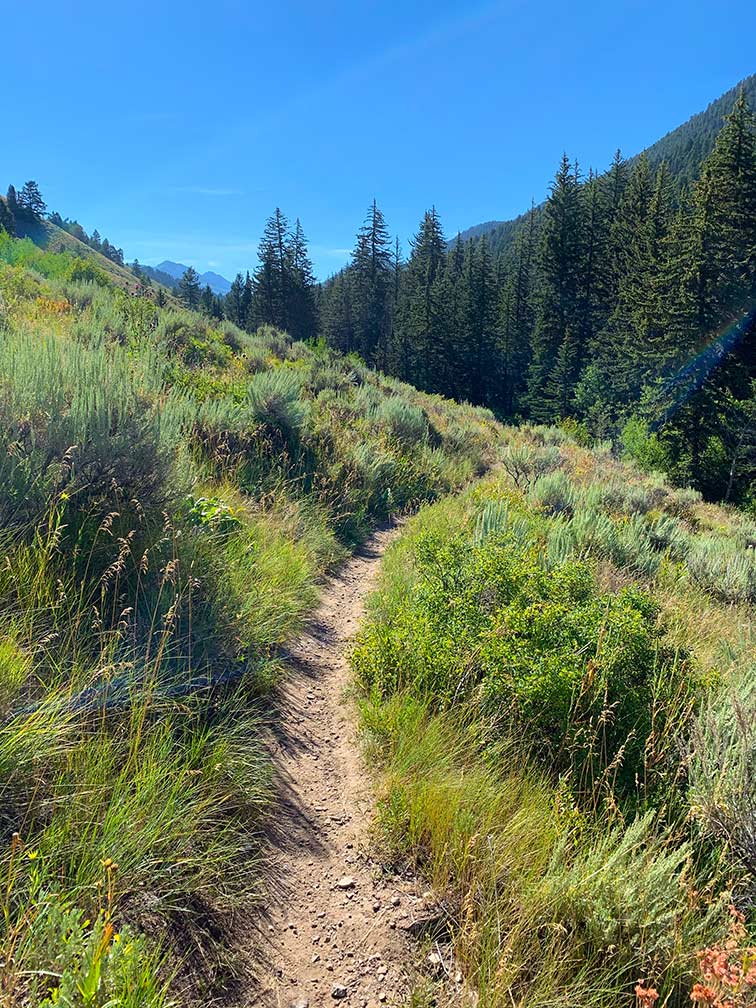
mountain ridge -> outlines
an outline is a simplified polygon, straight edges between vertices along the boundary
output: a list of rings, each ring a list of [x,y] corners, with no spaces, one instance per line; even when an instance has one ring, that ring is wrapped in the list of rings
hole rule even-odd
[[[154,277],[153,270],[170,278],[174,281],[173,286],[179,281],[188,267],[186,265],[169,260],[164,260],[155,267],[141,267],[156,279],[160,277]],[[231,287],[231,283],[224,277],[212,271],[207,271],[199,275],[202,286],[209,286],[214,294],[227,294]]]
[[[664,161],[668,163],[672,177],[684,183],[690,183],[695,177],[700,165],[713,148],[714,142],[725,115],[730,111],[741,89],[752,107],[756,106],[756,72],[744,78],[723,94],[709,103],[706,108],[694,114],[683,123],[669,131],[652,144],[627,160],[630,165],[645,153],[653,167]],[[519,225],[529,215],[527,210],[514,218],[503,220],[492,220],[473,225],[460,232],[450,243],[460,237],[462,241],[486,236],[494,252],[505,251],[513,240]],[[542,201],[535,208],[537,212],[543,205]]]

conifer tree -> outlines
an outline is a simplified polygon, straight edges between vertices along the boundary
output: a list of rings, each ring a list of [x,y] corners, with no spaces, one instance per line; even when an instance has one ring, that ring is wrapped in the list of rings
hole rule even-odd
[[[6,199],[7,206],[11,214],[15,218],[19,211],[17,195],[15,187],[12,184],[8,187]]]
[[[412,251],[405,270],[399,320],[405,352],[406,378],[423,387],[434,389],[447,388],[447,320],[444,309],[443,276],[446,254],[446,244],[437,212],[433,208],[425,213],[418,232],[412,242]]]
[[[33,180],[29,180],[24,185],[18,195],[17,200],[18,209],[21,215],[28,218],[36,220],[41,220],[46,212],[47,207],[41,195],[38,184]]]
[[[289,330],[290,292],[289,274],[287,268],[288,221],[282,211],[277,207],[275,212],[267,221],[258,251],[259,266],[255,272],[253,280],[253,297],[252,312],[257,325],[266,323],[287,331]]]
[[[499,359],[499,382],[495,392],[495,401],[506,416],[511,417],[519,410],[530,353],[530,339],[533,322],[532,291],[535,238],[535,209],[532,205],[527,220],[516,237],[511,262],[504,266],[500,290],[498,355]]]
[[[568,414],[578,364],[582,351],[583,327],[581,316],[584,261],[584,216],[577,167],[573,168],[565,154],[558,170],[543,214],[539,269],[539,300],[528,379],[527,397],[530,415],[538,421],[549,422]]]
[[[316,282],[311,261],[308,254],[306,239],[299,218],[297,218],[294,230],[286,246],[286,268],[289,274],[288,281],[290,306],[288,311],[289,321],[289,330],[293,338],[300,340],[310,340],[315,338],[318,326],[318,320],[315,293]]]
[[[201,294],[201,288],[199,276],[195,268],[190,265],[183,274],[177,286],[177,295],[186,308],[195,309],[199,307]]]
[[[321,316],[322,332],[328,344],[346,355],[356,350],[356,338],[352,306],[352,290],[351,277],[348,270],[344,270],[328,281],[325,287]]]
[[[239,271],[236,275],[225,298],[225,313],[228,319],[241,328],[246,326],[246,318],[243,309],[244,280],[242,275]]]
[[[391,328],[391,303],[390,296],[393,286],[393,274],[391,244],[383,215],[373,200],[364,223],[358,234],[349,269],[351,285],[351,303],[356,349],[368,362],[374,362],[378,357],[386,355]]]

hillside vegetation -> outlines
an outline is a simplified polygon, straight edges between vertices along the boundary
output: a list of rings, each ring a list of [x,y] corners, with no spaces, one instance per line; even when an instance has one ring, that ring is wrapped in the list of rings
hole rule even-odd
[[[756,666],[752,616],[756,595],[756,524],[742,513],[705,504],[697,494],[617,461],[607,444],[585,449],[557,428],[527,427],[510,432],[499,470],[458,495],[422,509],[387,554],[382,581],[352,660],[362,691],[362,719],[369,751],[381,768],[381,835],[391,857],[417,867],[444,896],[454,952],[484,1006],[617,1006],[752,1005],[756,996],[756,951],[743,923],[754,919],[756,870],[753,824],[756,811]]]
[[[0,733],[2,845],[0,849],[0,991],[3,1005],[156,1006],[167,1004],[169,977],[192,949],[190,968],[178,971],[183,1000],[210,1001],[231,965],[224,961],[223,925],[226,915],[258,889],[260,820],[270,801],[269,775],[259,739],[270,689],[282,674],[278,648],[296,629],[317,598],[319,579],[376,523],[460,486],[487,467],[501,431],[489,413],[416,392],[320,345],[306,346],[269,327],[254,334],[122,291],[119,273],[90,256],[48,251],[0,232]]]

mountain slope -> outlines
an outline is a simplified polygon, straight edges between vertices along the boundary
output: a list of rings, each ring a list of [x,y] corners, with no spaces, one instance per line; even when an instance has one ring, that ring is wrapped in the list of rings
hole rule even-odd
[[[716,137],[725,116],[731,109],[742,88],[750,107],[756,107],[756,74],[751,74],[710,104],[705,110],[692,116],[688,121],[668,133],[643,151],[653,166],[665,160],[669,164],[672,177],[681,183],[688,183],[695,178],[702,162],[711,151]],[[491,221],[475,225],[461,232],[462,241],[486,235],[494,253],[508,249],[526,212],[513,219],[504,221]],[[631,162],[637,159],[639,154],[631,158]]]

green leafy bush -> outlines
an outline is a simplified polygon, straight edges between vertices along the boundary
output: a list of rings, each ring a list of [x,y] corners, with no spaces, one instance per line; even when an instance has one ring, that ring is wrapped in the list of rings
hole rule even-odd
[[[356,668],[366,686],[385,694],[408,688],[442,706],[476,695],[489,717],[515,723],[532,740],[550,766],[570,770],[587,785],[611,767],[619,788],[631,791],[642,764],[657,688],[672,688],[684,672],[673,649],[665,645],[651,598],[631,588],[614,595],[598,592],[589,566],[568,559],[547,570],[534,547],[522,542],[522,527],[513,530],[506,511],[494,519],[501,531],[475,534],[476,547],[464,538],[442,539],[429,532],[415,541],[416,586],[377,624],[371,626],[362,637],[355,656]],[[490,504],[478,520],[491,525]]]

